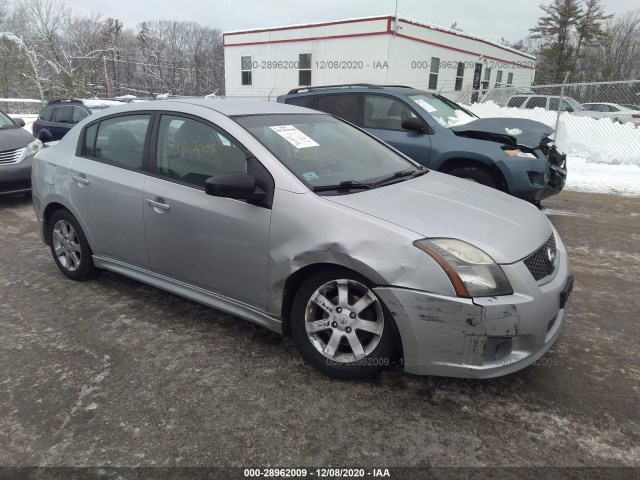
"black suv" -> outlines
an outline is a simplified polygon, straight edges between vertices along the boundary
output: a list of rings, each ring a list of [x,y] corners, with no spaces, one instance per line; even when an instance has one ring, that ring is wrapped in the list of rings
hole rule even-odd
[[[110,106],[122,104],[122,102],[111,100],[86,100],[73,99],[69,100],[54,100],[50,101],[40,114],[39,118],[33,123],[33,136],[46,143],[52,141],[59,140],[76,124],[95,111],[104,109]]]

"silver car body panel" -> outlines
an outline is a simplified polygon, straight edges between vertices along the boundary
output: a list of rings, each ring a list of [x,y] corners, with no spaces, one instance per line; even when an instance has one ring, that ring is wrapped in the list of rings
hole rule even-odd
[[[145,228],[143,220],[143,191],[146,175],[140,172],[126,170],[107,164],[74,156],[69,165],[68,194],[76,217],[82,220],[82,225],[86,226],[86,230],[93,253],[97,255],[108,255],[139,266],[147,266],[148,262],[145,241]]]
[[[405,371],[416,374],[478,378],[488,378],[507,374],[521,369],[535,362],[551,347],[558,337],[563,319],[564,309],[560,309],[560,293],[565,286],[569,271],[568,256],[558,236],[558,264],[556,274],[550,282],[540,285],[532,277],[523,262],[502,266],[514,289],[513,295],[467,299],[442,296],[420,291],[390,287],[380,287],[375,289],[376,294],[385,302],[395,319],[402,339]],[[497,359],[492,358],[494,352],[489,351],[491,338],[496,339],[511,339],[512,352]]]
[[[393,314],[402,338],[406,370],[412,373],[476,377],[495,376],[521,368],[543,354],[556,339],[562,317],[558,299],[568,277],[568,257],[557,234],[559,268],[542,284],[535,281],[521,260],[543,245],[554,230],[547,218],[533,206],[490,188],[436,172],[369,191],[333,196],[317,196],[262,145],[229,116],[247,114],[288,113],[322,115],[315,111],[276,103],[222,100],[184,100],[130,104],[92,115],[72,129],[55,147],[45,149],[36,154],[33,171],[34,206],[42,231],[46,206],[59,203],[75,215],[87,236],[98,267],[108,269],[249,320],[281,334],[286,281],[301,269],[318,265],[333,265],[351,269],[376,284],[375,291]],[[275,190],[272,209],[254,206],[244,202],[206,195],[204,191],[155,176],[138,173],[75,156],[79,135],[85,124],[117,113],[155,110],[195,115],[216,124],[249,150],[266,168],[274,178]],[[458,298],[445,271],[429,256],[414,246],[413,241],[427,237],[459,238],[482,249],[500,263],[514,290],[513,295],[470,299]],[[494,337],[512,337],[513,351],[498,362],[486,358]],[[99,183],[105,189],[92,198],[82,196]],[[157,210],[145,200],[169,204],[169,211]],[[87,186],[73,177],[83,175],[90,182]],[[114,204],[108,189],[122,198]],[[118,215],[109,215],[115,204]],[[551,318],[556,320],[548,333]]]
[[[230,297],[225,296],[207,289],[201,288],[149,270],[131,265],[113,258],[101,257],[93,255],[95,266],[121,274],[150,285],[184,297],[230,314],[240,317],[267,328],[282,335],[282,323],[279,319],[271,317],[259,309]]]
[[[242,201],[206,195],[202,190],[154,177],[148,176],[144,189],[144,198],[168,205],[170,210],[163,210],[144,204],[144,226],[150,269],[161,274],[170,276],[193,285],[198,285],[226,296],[231,296],[265,310],[267,305],[268,256],[271,210],[254,206]]]

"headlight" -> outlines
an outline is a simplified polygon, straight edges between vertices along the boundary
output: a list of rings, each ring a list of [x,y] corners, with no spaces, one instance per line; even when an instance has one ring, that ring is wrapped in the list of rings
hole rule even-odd
[[[39,139],[35,139],[29,143],[23,151],[18,161],[19,162],[23,160],[29,156],[33,155],[44,148],[43,143]]]
[[[440,239],[426,239],[415,241],[414,245],[432,257],[445,271],[449,277],[458,297],[476,297],[513,294],[510,284],[501,268],[494,262],[492,258],[483,251],[461,240],[442,238]]]
[[[527,152],[524,152],[518,149],[505,149],[507,148],[503,149],[506,155],[510,157],[516,157],[527,158],[536,159],[538,158],[535,154]]]

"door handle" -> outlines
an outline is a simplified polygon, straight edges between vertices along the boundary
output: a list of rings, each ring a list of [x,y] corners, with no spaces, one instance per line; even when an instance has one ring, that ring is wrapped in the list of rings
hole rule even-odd
[[[146,199],[146,201],[151,207],[166,211],[170,210],[170,205],[158,202],[150,199]]]
[[[84,176],[76,175],[75,174],[71,176],[73,180],[80,184],[84,185],[88,185],[90,183],[88,179],[87,180]]]

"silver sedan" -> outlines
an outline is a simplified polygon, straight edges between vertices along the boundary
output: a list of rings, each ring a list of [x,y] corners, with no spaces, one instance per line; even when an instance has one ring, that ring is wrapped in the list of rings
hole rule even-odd
[[[36,154],[32,176],[34,206],[43,238],[63,274],[76,281],[88,278],[102,269],[114,271],[256,323],[293,338],[305,360],[329,375],[350,379],[370,375],[399,360],[408,373],[483,378],[516,372],[540,358],[558,338],[572,279],[564,245],[548,219],[532,205],[493,189],[426,169],[375,138],[335,117],[298,107],[273,103],[225,100],[179,100],[130,104],[90,116],[72,129],[59,144]]]

